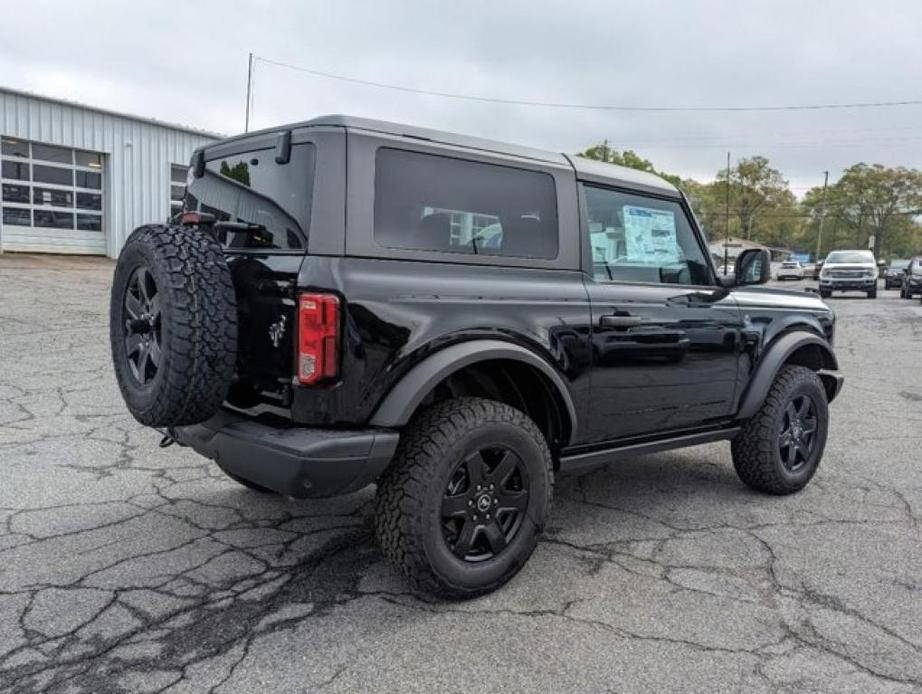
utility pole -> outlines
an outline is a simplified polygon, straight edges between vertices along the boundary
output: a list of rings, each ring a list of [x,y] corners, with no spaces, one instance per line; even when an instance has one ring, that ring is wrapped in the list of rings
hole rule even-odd
[[[245,132],[249,131],[251,103],[252,84],[254,57],[251,51],[248,58],[248,72],[247,81],[246,102],[245,125]]]
[[[726,238],[724,246],[725,250],[724,255],[724,276],[728,271],[728,258],[730,238],[730,163],[731,157],[728,150],[727,157],[725,196],[725,211],[726,233]]]
[[[826,200],[828,184],[828,171],[824,171],[824,181],[821,212],[819,224],[815,262],[819,262],[820,258],[821,248],[824,220],[826,212]]]

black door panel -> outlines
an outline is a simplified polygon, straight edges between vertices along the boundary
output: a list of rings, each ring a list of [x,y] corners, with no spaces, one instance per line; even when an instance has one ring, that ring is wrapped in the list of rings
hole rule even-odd
[[[593,352],[592,403],[590,410],[590,432],[593,442],[696,425],[729,416],[737,381],[738,336],[742,326],[740,312],[734,300],[722,288],[704,291],[667,285],[645,287],[587,282],[593,312],[592,347]]]

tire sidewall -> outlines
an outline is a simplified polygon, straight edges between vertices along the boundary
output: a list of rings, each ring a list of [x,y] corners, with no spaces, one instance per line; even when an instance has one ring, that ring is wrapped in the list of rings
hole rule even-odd
[[[822,386],[815,380],[799,379],[786,391],[784,400],[776,415],[772,430],[772,457],[778,476],[790,487],[798,489],[806,485],[815,473],[823,454],[828,433],[829,421],[828,404]],[[789,471],[783,464],[779,447],[779,438],[784,423],[785,409],[790,402],[801,395],[808,395],[813,400],[817,414],[817,428],[815,445],[808,462],[795,471]]]
[[[113,362],[118,384],[128,407],[140,421],[144,421],[144,413],[152,411],[157,405],[159,396],[163,389],[162,383],[171,369],[172,350],[170,346],[171,330],[169,318],[173,312],[173,301],[169,279],[162,269],[165,259],[157,257],[155,249],[151,245],[138,242],[145,230],[141,229],[132,234],[121,253],[114,276],[110,312],[110,337]],[[161,331],[160,336],[161,359],[156,374],[147,384],[140,384],[131,372],[124,346],[126,313],[125,308],[125,295],[132,273],[140,267],[145,267],[153,276],[160,298]]]
[[[423,539],[423,549],[433,571],[445,583],[464,592],[482,592],[482,586],[506,581],[525,564],[533,551],[545,523],[549,507],[551,481],[547,449],[524,428],[505,421],[490,421],[470,429],[457,439],[445,453],[437,474],[433,476],[423,504],[421,535]],[[523,462],[529,485],[529,503],[520,527],[508,545],[495,557],[479,562],[467,562],[454,555],[443,537],[441,523],[441,502],[450,476],[462,460],[473,451],[491,446],[501,445],[512,449]]]

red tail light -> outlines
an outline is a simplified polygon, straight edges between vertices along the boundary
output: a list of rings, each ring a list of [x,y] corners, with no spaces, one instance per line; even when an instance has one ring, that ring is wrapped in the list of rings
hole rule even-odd
[[[319,294],[302,294],[299,299],[299,334],[298,339],[297,376],[300,383],[309,385],[338,375],[339,339],[339,300],[335,295]]]

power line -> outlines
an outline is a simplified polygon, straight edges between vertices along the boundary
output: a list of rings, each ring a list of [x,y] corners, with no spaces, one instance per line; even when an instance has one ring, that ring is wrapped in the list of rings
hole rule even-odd
[[[648,106],[587,104],[529,100],[456,93],[417,88],[369,80],[326,72],[254,55],[255,60],[261,62],[327,79],[414,94],[477,102],[562,109],[631,112],[759,112],[782,111],[804,111],[902,107],[922,105],[922,99],[913,99],[893,101],[754,106]]]

